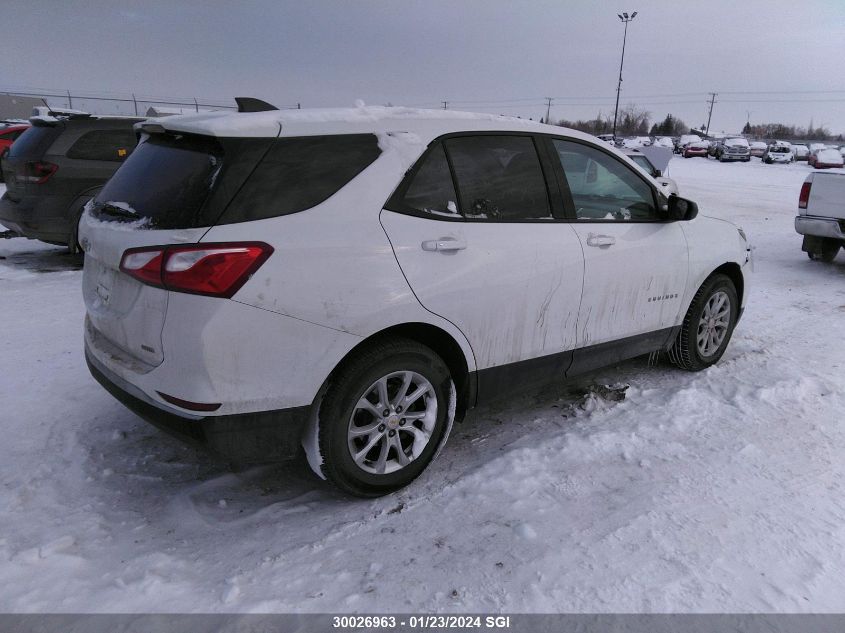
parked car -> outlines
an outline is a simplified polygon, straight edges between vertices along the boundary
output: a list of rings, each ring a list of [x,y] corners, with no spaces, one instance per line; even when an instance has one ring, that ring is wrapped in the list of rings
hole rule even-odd
[[[789,163],[794,162],[795,157],[790,146],[780,143],[775,143],[768,145],[766,151],[762,157],[762,162],[766,164],[781,163]]]
[[[750,155],[756,157],[762,157],[766,152],[768,145],[764,142],[756,141],[749,144]]]
[[[795,219],[795,231],[803,236],[802,249],[810,259],[831,263],[838,253],[841,246],[845,245],[845,174],[827,172],[818,173],[812,172],[807,175],[799,194],[799,214]]]
[[[599,134],[601,135],[597,135],[597,138],[603,141],[612,145],[614,145],[615,141],[614,136],[613,134]]]
[[[26,124],[4,124],[0,129],[0,160],[6,156],[15,140],[25,131],[30,127],[28,123]],[[4,181],[1,169],[0,171],[0,182]]]
[[[795,156],[795,161],[807,161],[809,154],[809,148],[804,144],[792,144],[792,149]]]
[[[746,299],[749,253],[743,231],[728,222],[698,216],[694,201],[664,196],[650,175],[613,148],[584,133],[518,119],[461,113],[377,108],[174,116],[143,123],[141,144],[87,208],[79,229],[84,250],[85,352],[92,374],[106,389],[141,416],[177,434],[207,444],[235,461],[272,460],[295,454],[301,441],[312,469],[347,492],[364,496],[382,495],[411,483],[438,454],[453,424],[469,407],[655,350],[667,350],[671,361],[687,370],[705,369],[721,358]]]
[[[19,137],[1,164],[8,189],[0,201],[0,223],[13,234],[69,247],[71,251],[77,250],[77,225],[83,206],[95,195],[133,150],[137,141],[133,126],[142,118],[74,114],[70,115],[55,113],[56,115],[37,116],[30,119],[33,125]]]
[[[665,172],[657,169],[652,163],[648,157],[639,150],[635,149],[624,149],[623,153],[646,172],[650,174],[661,187],[663,192],[667,197],[670,195],[679,195],[679,191],[677,183],[673,179],[668,177]]]
[[[843,167],[843,158],[838,150],[822,147],[823,148],[812,150],[808,157],[808,164],[816,169],[833,168],[839,168]]]
[[[8,124],[0,127],[0,158],[5,157],[15,140],[25,131],[31,126],[28,124]]]
[[[746,162],[750,161],[750,149],[748,141],[745,138],[725,138],[718,146],[716,152],[716,157],[720,162],[733,161],[739,161]]]
[[[707,156],[716,158],[716,153],[722,140],[723,139],[708,139],[708,143]]]
[[[676,153],[682,154],[687,145],[693,142],[699,142],[702,140],[700,136],[696,135],[681,135],[675,148]]]
[[[700,140],[701,141],[694,141],[686,145],[683,150],[682,154],[684,158],[688,158],[698,156],[706,157],[709,146],[709,142]]]

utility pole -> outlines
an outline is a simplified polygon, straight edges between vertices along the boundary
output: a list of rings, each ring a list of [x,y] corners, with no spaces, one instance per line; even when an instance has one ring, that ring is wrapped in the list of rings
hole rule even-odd
[[[545,121],[546,124],[549,124],[550,110],[551,105],[553,99],[548,97],[546,98],[547,102],[547,111]]]
[[[138,109],[136,97],[134,93],[132,93],[132,97],[134,108],[135,117],[136,116],[138,116]]]
[[[448,101],[447,101],[443,100],[445,101],[441,101],[444,110],[448,109]]]
[[[67,90],[69,109],[73,109],[72,98],[69,90]]]
[[[709,136],[709,131],[710,123],[712,115],[713,108],[717,94],[717,93],[713,92],[708,94],[710,95],[710,104],[709,108],[708,119],[705,134],[705,136]]]
[[[624,61],[624,56],[627,33],[627,29],[628,23],[636,17],[637,13],[635,10],[629,18],[628,13],[617,14],[619,18],[625,25],[623,37],[623,43],[619,74],[615,109],[614,114],[613,133],[614,143],[616,139],[618,109],[622,79],[622,72]]]

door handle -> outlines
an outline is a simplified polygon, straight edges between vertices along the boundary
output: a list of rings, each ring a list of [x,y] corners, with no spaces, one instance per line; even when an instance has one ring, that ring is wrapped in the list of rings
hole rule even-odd
[[[466,240],[447,237],[436,240],[428,240],[422,242],[421,246],[424,251],[435,251],[446,252],[462,250],[466,249],[467,245]]]
[[[603,235],[597,235],[590,233],[586,241],[588,246],[597,247],[608,247],[614,245],[616,241],[613,236]]]

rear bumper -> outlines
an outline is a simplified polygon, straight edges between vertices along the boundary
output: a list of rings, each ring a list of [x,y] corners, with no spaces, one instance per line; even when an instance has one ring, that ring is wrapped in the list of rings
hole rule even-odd
[[[300,450],[302,433],[307,423],[310,411],[308,406],[252,413],[202,417],[188,417],[174,410],[169,410],[147,398],[142,392],[125,381],[98,361],[89,351],[86,343],[86,360],[90,373],[108,392],[138,416],[160,429],[184,441],[205,447],[230,461],[242,464],[281,461],[295,457]]]
[[[26,237],[53,243],[67,244],[71,230],[71,224],[68,209],[71,202],[66,196],[43,196],[39,197],[25,196],[18,201],[12,200],[6,193],[0,200],[0,224]]]
[[[838,239],[845,241],[845,220],[826,217],[804,216],[800,215],[795,218],[795,229],[798,234]]]

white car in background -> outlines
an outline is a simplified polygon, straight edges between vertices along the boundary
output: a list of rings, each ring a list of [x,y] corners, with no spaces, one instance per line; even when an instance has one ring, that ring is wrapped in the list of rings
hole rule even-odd
[[[768,146],[762,157],[762,162],[765,164],[782,163],[790,163],[795,161],[795,157],[791,147],[787,144],[783,143],[773,143]]]
[[[808,147],[804,144],[792,144],[791,147],[796,161],[807,161],[809,156],[810,151]]]
[[[678,183],[668,176],[668,168],[661,170],[657,169],[648,157],[641,150],[635,149],[626,149],[622,152],[631,159],[636,164],[652,176],[657,183],[661,186],[663,192],[667,197],[670,195],[679,195]]]
[[[79,232],[84,251],[85,353],[92,374],[105,388],[141,416],[183,438],[203,443],[236,461],[267,461],[292,456],[302,444],[313,471],[351,494],[381,496],[411,483],[439,453],[455,420],[476,404],[552,383],[630,357],[663,349],[678,367],[695,371],[714,365],[724,353],[747,299],[750,252],[742,230],[725,221],[697,216],[696,203],[663,193],[648,173],[591,135],[517,119],[444,111],[360,107],[346,110],[295,110],[174,116],[143,123],[138,147],[87,208]]]

